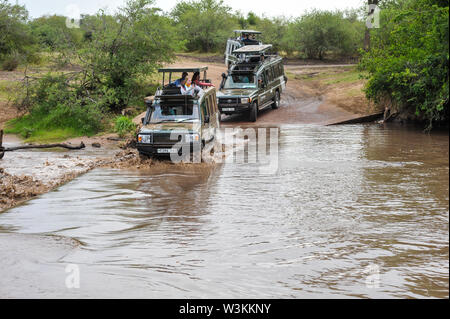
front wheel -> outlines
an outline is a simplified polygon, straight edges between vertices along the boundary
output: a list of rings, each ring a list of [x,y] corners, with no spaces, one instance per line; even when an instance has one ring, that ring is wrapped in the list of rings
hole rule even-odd
[[[249,120],[252,122],[256,122],[257,118],[258,108],[257,109],[257,104],[255,103],[253,103],[251,109],[250,108]]]
[[[276,91],[276,93],[273,101],[272,108],[274,109],[278,109],[280,105],[280,95],[279,91]]]

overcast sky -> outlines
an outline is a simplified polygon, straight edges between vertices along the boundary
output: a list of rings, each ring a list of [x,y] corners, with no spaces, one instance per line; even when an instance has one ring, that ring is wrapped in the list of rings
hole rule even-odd
[[[299,16],[307,10],[315,8],[320,9],[342,9],[355,8],[360,6],[367,1],[361,0],[225,0],[224,2],[235,10],[239,10],[245,14],[252,11],[260,15],[264,14],[268,16],[278,16],[283,15],[287,17],[294,16]],[[108,8],[111,13],[118,7],[122,6],[127,1],[123,0],[30,0],[9,0],[12,4],[17,1],[21,4],[25,5],[31,16],[34,18],[47,14],[55,14],[66,15],[67,8],[76,5],[79,9],[81,13],[93,14],[102,8]],[[179,0],[156,0],[156,6],[166,11],[170,11]]]

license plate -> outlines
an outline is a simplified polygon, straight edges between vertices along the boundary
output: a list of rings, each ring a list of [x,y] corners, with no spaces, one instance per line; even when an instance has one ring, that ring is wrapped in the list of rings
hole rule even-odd
[[[175,148],[172,148],[168,149],[157,149],[157,153],[160,154],[165,154],[178,153],[178,150]]]
[[[222,111],[235,111],[235,108],[222,108]]]

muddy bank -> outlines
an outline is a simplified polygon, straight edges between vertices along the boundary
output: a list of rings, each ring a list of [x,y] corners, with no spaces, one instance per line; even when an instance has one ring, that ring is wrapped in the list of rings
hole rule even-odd
[[[119,141],[106,141],[106,139],[100,139],[104,144],[99,143],[99,138],[90,140],[85,150],[71,151],[56,149],[50,151],[44,150],[27,150],[12,152],[8,152],[0,162],[0,212],[15,206],[39,195],[50,191],[97,167],[103,166],[121,168],[134,166],[151,165],[151,161],[141,161],[136,151],[132,150],[123,151],[119,146],[126,143]],[[21,144],[20,140],[14,136],[6,135],[4,146],[16,146]],[[100,148],[93,146],[93,140],[100,144]],[[73,139],[72,143],[82,139]]]

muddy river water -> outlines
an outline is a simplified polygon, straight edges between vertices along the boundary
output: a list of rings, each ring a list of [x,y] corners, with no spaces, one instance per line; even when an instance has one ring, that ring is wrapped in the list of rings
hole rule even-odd
[[[278,170],[273,174],[263,174],[255,164],[187,165],[157,165],[147,170],[96,169],[51,192],[0,215],[0,235],[25,236],[22,242],[30,248],[25,257],[14,252],[24,250],[4,245],[2,254],[8,254],[0,269],[0,297],[116,297],[171,298],[362,298],[449,297],[449,133],[424,134],[420,130],[376,125],[325,126],[303,125],[280,126]],[[80,288],[67,288],[68,264],[79,268]],[[68,245],[60,238],[72,238],[80,244]]]

